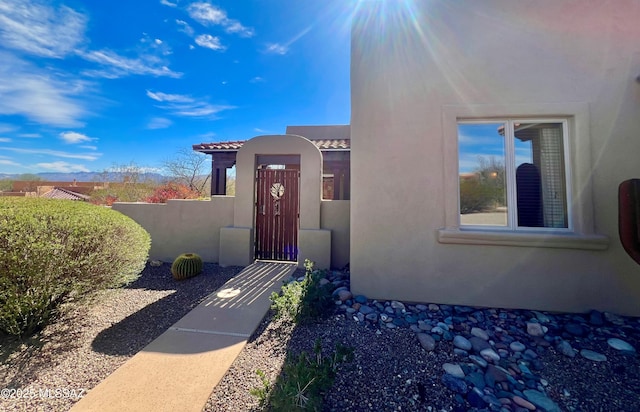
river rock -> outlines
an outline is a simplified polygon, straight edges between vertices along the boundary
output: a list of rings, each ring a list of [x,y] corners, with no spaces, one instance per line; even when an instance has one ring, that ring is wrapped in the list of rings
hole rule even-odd
[[[607,340],[608,345],[617,350],[624,351],[632,352],[636,352],[636,349],[631,345],[625,341],[622,340],[617,338],[611,338]]]
[[[607,360],[607,357],[603,354],[591,350],[585,349],[584,349],[580,351],[580,355],[586,359],[598,362],[602,362]]]
[[[570,343],[564,340],[561,340],[557,346],[557,350],[564,355],[572,358],[576,356],[576,352],[572,347]]]
[[[457,378],[463,379],[465,376],[465,374],[460,365],[456,364],[448,363],[443,364],[443,366],[445,372]]]
[[[524,390],[523,393],[525,398],[536,406],[542,408],[548,412],[561,412],[561,410],[557,404],[543,393],[536,390]]]
[[[512,400],[515,404],[528,410],[532,411],[536,409],[536,406],[522,397],[515,395],[512,399]]]
[[[471,330],[471,334],[484,340],[487,341],[489,340],[489,336],[487,332],[486,331],[482,329],[477,327],[473,327]]]
[[[469,338],[469,342],[470,342],[474,351],[478,353],[482,350],[484,349],[491,348],[491,345],[486,341],[480,338],[473,336]]]
[[[353,295],[352,294],[350,291],[345,289],[346,290],[340,290],[338,293],[338,297],[340,300],[340,301],[344,302],[349,299],[351,299]]]
[[[418,333],[416,335],[422,347],[429,352],[433,351],[435,349],[436,343],[432,336],[431,335],[424,333]]]
[[[444,385],[446,387],[450,390],[456,393],[465,394],[469,391],[467,383],[463,380],[455,377],[447,373],[442,376],[441,381]]]
[[[456,335],[453,340],[453,342],[454,346],[458,348],[463,350],[468,351],[472,349],[472,345],[470,341],[464,337],[460,335]]]
[[[523,343],[516,341],[512,342],[511,342],[509,346],[512,351],[517,352],[523,352],[525,349],[526,351],[526,347]]]
[[[531,336],[537,337],[544,336],[545,333],[540,323],[531,322],[527,322],[527,333]]]

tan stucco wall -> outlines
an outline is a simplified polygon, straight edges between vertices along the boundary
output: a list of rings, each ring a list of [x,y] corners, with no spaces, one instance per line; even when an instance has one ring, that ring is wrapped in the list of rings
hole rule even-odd
[[[219,262],[220,228],[233,224],[233,213],[234,197],[215,196],[208,200],[170,200],[165,204],[127,203],[114,203],[113,209],[125,214],[134,220],[149,232],[152,239],[150,254],[150,259],[172,262],[180,253],[193,252],[199,254],[206,262]]]
[[[402,2],[361,2],[353,24],[351,76],[352,95],[351,152],[352,181],[350,266],[353,292],[377,298],[501,307],[517,307],[582,312],[593,308],[640,316],[640,268],[623,251],[617,233],[617,185],[625,179],[640,177],[640,85],[634,80],[640,73],[640,1],[528,1],[492,0],[469,2],[407,0]],[[446,243],[448,234],[457,232],[457,143],[454,122],[457,116],[570,116],[570,149],[575,242],[566,241],[566,248],[521,246]],[[546,247],[544,238],[531,242]]]
[[[331,260],[331,235],[320,229],[320,216],[322,169],[322,153],[309,139],[295,135],[265,135],[255,137],[246,142],[238,152],[236,159],[236,193],[232,227],[224,229],[222,234],[223,240],[221,263],[225,265],[247,265],[247,250],[253,260],[253,238],[255,222],[255,175],[257,155],[300,155],[299,220],[299,231],[298,246],[301,251],[298,261],[299,267],[303,266],[305,257],[315,261],[318,268],[328,268]]]
[[[331,231],[331,268],[340,269],[349,263],[350,231],[349,227],[350,209],[350,200],[327,200],[321,202],[321,227]]]
[[[300,175],[300,229],[319,229],[320,219],[322,154],[314,144],[304,137],[292,135],[265,135],[255,137],[246,142],[237,154],[236,163],[236,196],[234,220],[234,227],[253,227],[254,222],[255,192],[254,188],[255,180],[255,158],[256,154],[265,155],[300,155],[301,168]]]

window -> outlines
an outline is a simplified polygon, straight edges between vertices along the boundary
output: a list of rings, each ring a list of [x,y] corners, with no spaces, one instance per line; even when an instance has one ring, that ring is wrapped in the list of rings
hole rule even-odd
[[[531,119],[506,119],[486,121],[458,121],[459,193],[459,218],[461,228],[491,228],[511,230],[552,229],[557,230],[570,229],[569,202],[569,179],[566,142],[567,120]]]

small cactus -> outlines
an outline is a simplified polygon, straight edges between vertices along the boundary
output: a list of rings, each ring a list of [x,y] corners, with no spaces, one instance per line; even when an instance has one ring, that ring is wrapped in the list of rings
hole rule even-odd
[[[177,257],[174,261],[171,267],[171,272],[174,279],[179,280],[187,279],[195,276],[202,272],[203,264],[201,257],[194,253],[184,253]]]

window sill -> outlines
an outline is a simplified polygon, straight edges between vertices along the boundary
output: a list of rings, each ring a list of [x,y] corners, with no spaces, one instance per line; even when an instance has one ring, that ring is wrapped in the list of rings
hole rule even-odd
[[[501,246],[534,247],[574,249],[593,250],[604,250],[608,249],[610,241],[608,237],[603,235],[585,235],[573,233],[544,233],[522,232],[507,232],[475,230],[441,229],[438,232],[438,242],[446,244],[494,245]]]

